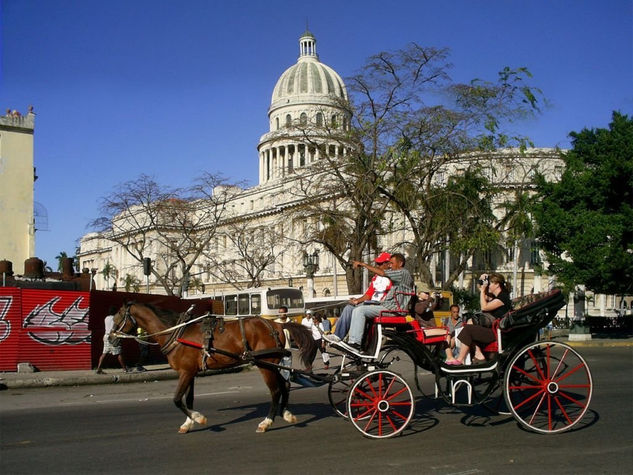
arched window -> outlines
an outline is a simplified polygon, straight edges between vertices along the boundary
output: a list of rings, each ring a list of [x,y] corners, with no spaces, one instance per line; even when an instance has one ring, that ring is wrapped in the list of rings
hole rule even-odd
[[[290,127],[292,124],[292,119],[290,114],[287,114],[286,117],[285,125],[286,127]]]
[[[320,112],[316,114],[316,125],[320,127],[324,126],[323,125],[323,116]]]
[[[332,115],[331,122],[332,128],[337,128],[337,117],[336,115]]]
[[[305,113],[301,113],[300,118],[300,124],[303,126],[307,125],[307,114]]]
[[[279,130],[280,126],[279,119],[278,116],[275,120],[276,126],[276,130]]]

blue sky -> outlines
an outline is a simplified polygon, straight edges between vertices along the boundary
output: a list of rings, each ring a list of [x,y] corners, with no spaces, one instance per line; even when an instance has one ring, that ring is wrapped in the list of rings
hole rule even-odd
[[[36,113],[34,161],[39,178],[35,184],[35,199],[48,210],[48,231],[37,232],[36,255],[55,267],[55,256],[62,250],[72,255],[80,237],[88,231],[87,224],[98,215],[98,201],[118,184],[146,173],[173,187],[187,184],[202,171],[220,172],[230,179],[257,183],[257,140],[268,131],[267,110],[273,88],[282,72],[297,61],[299,36],[307,26],[316,35],[319,58],[345,78],[358,70],[370,54],[402,47],[409,42],[451,49],[452,79],[464,82],[476,77],[494,80],[502,67],[527,67],[551,104],[537,119],[522,123],[519,129],[541,147],[569,146],[568,132],[588,127],[607,127],[613,109],[633,114],[633,2],[621,0],[518,0],[392,1],[360,0],[305,2],[278,0],[207,0],[0,0],[0,112],[10,108],[25,112],[31,103]]]

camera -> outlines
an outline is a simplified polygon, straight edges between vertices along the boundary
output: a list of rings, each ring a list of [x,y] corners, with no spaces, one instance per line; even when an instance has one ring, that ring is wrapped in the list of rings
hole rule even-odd
[[[482,286],[490,284],[487,276],[482,279],[480,279],[478,280],[478,284]]]

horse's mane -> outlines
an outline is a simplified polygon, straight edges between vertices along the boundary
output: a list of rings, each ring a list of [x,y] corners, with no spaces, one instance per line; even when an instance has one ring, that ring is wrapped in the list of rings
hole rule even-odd
[[[169,326],[174,325],[178,322],[181,314],[177,312],[160,308],[152,304],[139,302],[129,302],[132,304],[143,306],[147,308],[153,312],[163,323]]]

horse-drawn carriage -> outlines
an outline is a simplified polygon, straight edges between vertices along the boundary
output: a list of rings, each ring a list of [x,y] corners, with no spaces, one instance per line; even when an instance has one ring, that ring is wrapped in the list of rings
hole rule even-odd
[[[542,433],[556,433],[568,430],[581,420],[588,408],[592,393],[591,373],[584,359],[571,347],[563,343],[551,341],[537,341],[538,330],[546,326],[564,305],[564,299],[559,289],[547,293],[528,296],[491,329],[497,336],[496,341],[482,349],[487,357],[484,363],[460,366],[444,365],[440,347],[446,336],[435,329],[422,328],[402,312],[392,312],[374,318],[366,344],[367,356],[361,355],[343,343],[334,343],[344,354],[343,362],[329,385],[329,399],[338,414],[348,418],[358,430],[368,437],[385,438],[401,433],[413,418],[415,401],[408,378],[403,377],[403,361],[412,365],[413,380],[419,391],[429,393],[422,388],[421,375],[432,376],[434,396],[443,398],[452,405],[468,405],[481,404],[495,412],[509,412],[525,428]]]
[[[320,384],[328,384],[328,397],[336,412],[347,419],[368,438],[385,438],[394,436],[404,431],[415,414],[415,402],[410,381],[400,370],[405,362],[413,374],[413,384],[424,393],[421,374],[433,376],[433,395],[456,405],[482,404],[494,411],[503,412],[502,403],[523,427],[541,433],[558,433],[569,429],[578,423],[587,411],[592,393],[592,377],[585,360],[569,345],[552,341],[537,341],[538,330],[546,326],[564,305],[564,297],[558,289],[547,293],[532,296],[498,322],[491,330],[497,334],[496,342],[483,349],[488,358],[481,364],[450,366],[443,363],[441,347],[446,337],[446,330],[422,328],[403,311],[388,311],[368,321],[363,354],[342,342],[330,343],[342,353],[341,365],[332,373],[316,373],[280,366],[281,358],[286,354],[284,330],[288,330],[300,349],[304,363],[310,364],[316,353],[316,345],[307,329],[295,323],[282,324],[258,318],[248,318],[231,321],[209,315],[177,321],[157,314],[156,310],[140,304],[126,304],[115,316],[115,336],[124,337],[132,333],[137,326],[144,328],[161,347],[171,365],[181,375],[173,402],[188,416],[179,432],[187,432],[195,422],[205,424],[207,419],[193,408],[193,388],[195,376],[201,369],[227,367],[250,362],[259,368],[271,392],[272,402],[268,417],[258,425],[258,432],[266,432],[278,412],[290,423],[297,420],[288,409],[289,384],[280,376],[280,369],[289,369],[296,375]]]

